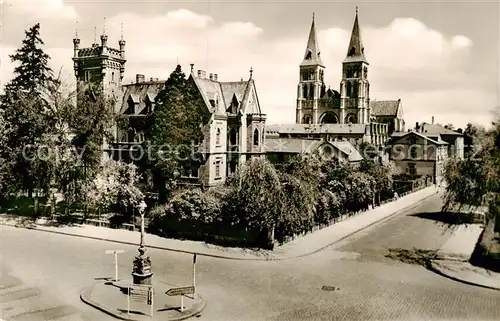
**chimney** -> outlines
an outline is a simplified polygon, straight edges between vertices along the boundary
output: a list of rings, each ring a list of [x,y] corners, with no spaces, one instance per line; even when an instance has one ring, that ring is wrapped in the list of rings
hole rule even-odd
[[[415,128],[416,132],[419,132],[419,124],[417,121],[416,124]]]
[[[214,73],[213,75],[213,79],[214,81],[218,81],[218,75]]]
[[[142,74],[136,74],[136,83],[143,83],[145,80],[145,76]]]
[[[209,75],[209,79],[212,80],[213,80],[213,73],[210,73]]]
[[[198,78],[206,78],[206,72],[203,70],[198,70],[197,74],[198,76]]]
[[[432,116],[432,124],[434,124],[434,116]]]

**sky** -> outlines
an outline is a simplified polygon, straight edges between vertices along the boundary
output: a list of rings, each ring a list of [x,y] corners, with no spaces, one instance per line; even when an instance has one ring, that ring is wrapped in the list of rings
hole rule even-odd
[[[2,86],[12,77],[13,65],[8,55],[20,47],[25,30],[37,23],[41,23],[41,36],[45,43],[44,49],[51,57],[51,67],[57,71],[61,70],[64,79],[71,85],[74,81],[72,61],[73,49],[72,41],[77,31],[83,47],[89,47],[105,31],[109,37],[108,44],[117,48],[122,32],[126,43],[126,67],[124,83],[131,83],[138,73],[165,80],[179,62],[187,74],[192,62],[195,69],[218,74],[219,81],[236,81],[248,78],[251,66],[262,111],[268,115],[268,124],[294,123],[299,67],[304,55],[312,18],[314,12],[321,56],[326,67],[325,81],[332,89],[339,90],[342,61],[345,57],[357,5],[365,54],[369,62],[370,99],[375,100],[392,100],[401,99],[407,128],[414,126],[415,122],[430,122],[433,115],[436,122],[464,127],[468,122],[489,125],[500,108],[499,21],[500,6],[497,1],[358,1],[235,1],[99,0],[0,0],[2,28],[0,73]]]

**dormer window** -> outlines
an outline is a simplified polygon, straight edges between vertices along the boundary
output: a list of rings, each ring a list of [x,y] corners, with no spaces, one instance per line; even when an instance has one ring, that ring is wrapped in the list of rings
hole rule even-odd
[[[310,60],[312,57],[312,53],[313,52],[309,51],[308,52],[305,59]]]
[[[355,47],[352,47],[349,52],[349,56],[354,56],[356,54],[356,50]]]
[[[128,108],[126,114],[134,114],[135,112],[135,104],[132,98],[133,97],[129,97],[128,102]]]

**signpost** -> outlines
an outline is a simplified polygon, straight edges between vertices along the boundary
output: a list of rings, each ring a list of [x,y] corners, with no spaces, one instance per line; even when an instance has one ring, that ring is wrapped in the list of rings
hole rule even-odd
[[[114,254],[115,264],[115,282],[119,281],[118,280],[118,254],[121,254],[125,252],[124,250],[109,250],[105,251],[106,255]]]
[[[130,314],[130,300],[137,302],[145,302],[151,306],[150,311],[150,316],[153,317],[154,309],[154,304],[153,300],[154,294],[154,290],[152,285],[128,285],[127,306],[127,314]]]
[[[181,314],[184,310],[184,303],[183,299],[185,295],[190,294],[194,294],[195,292],[195,287],[193,286],[188,286],[186,287],[175,288],[169,289],[166,293],[167,295],[172,296],[181,296],[181,306],[180,308]]]
[[[195,288],[195,275],[196,267],[195,269],[196,265],[196,254],[194,254],[193,259],[193,288]]]

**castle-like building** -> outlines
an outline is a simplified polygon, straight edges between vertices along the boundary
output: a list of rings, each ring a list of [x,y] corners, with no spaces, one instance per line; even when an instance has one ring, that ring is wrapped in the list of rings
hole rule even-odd
[[[209,120],[204,126],[204,139],[199,149],[205,157],[199,163],[188,162],[180,176],[186,180],[199,181],[208,186],[220,184],[250,157],[267,157],[276,162],[284,161],[284,156],[327,149],[341,158],[354,163],[362,158],[357,149],[362,142],[383,145],[393,131],[404,131],[404,125],[401,101],[370,101],[369,64],[366,58],[356,10],[356,15],[346,58],[343,63],[340,93],[327,87],[324,80],[326,67],[323,63],[316,33],[314,17],[312,23],[303,60],[299,67],[300,77],[297,89],[296,112],[296,124],[265,126],[266,115],[262,113],[251,69],[248,80],[229,82],[219,82],[217,74],[209,73],[208,78],[204,70],[195,71],[192,64],[188,82],[198,92],[206,111],[210,115]],[[108,45],[108,36],[104,34],[100,36],[101,44],[94,43],[90,47],[80,48],[80,38],[73,39],[74,49],[74,71],[78,83],[99,83],[102,91],[112,102],[114,112],[129,119],[129,128],[125,130],[114,128],[115,141],[108,144],[105,149],[119,159],[126,159],[133,147],[147,139],[148,130],[145,126],[144,118],[155,110],[155,98],[165,85],[165,81],[151,78],[147,81],[144,75],[136,75],[136,81],[130,84],[123,84],[126,60],[124,39],[119,40],[117,49]]]
[[[217,74],[210,73],[207,78],[206,71],[198,70],[195,74],[194,65],[191,65],[191,71],[187,82],[195,88],[204,104],[205,110],[210,116],[208,122],[203,126],[204,138],[198,149],[203,155],[202,159],[186,162],[180,175],[185,181],[200,182],[207,186],[219,185],[250,157],[265,157],[265,127],[266,115],[262,113],[251,69],[249,79],[233,82],[219,82]],[[110,48],[107,42],[108,38],[105,34],[100,37],[101,44],[94,44],[88,48],[80,48],[80,40],[77,36],[73,41],[74,45],[74,67],[76,79],[80,83],[94,82],[99,84],[103,93],[112,101],[114,112],[129,119],[129,128],[124,130],[117,127],[114,129],[115,141],[107,144],[105,148],[114,158],[129,160],[133,154],[133,148],[147,139],[148,128],[145,127],[145,117],[155,111],[155,98],[165,85],[165,81],[152,78],[147,81],[143,75],[137,74],[135,83],[127,84],[122,83],[125,67],[125,42],[122,38],[119,42],[119,49]]]

